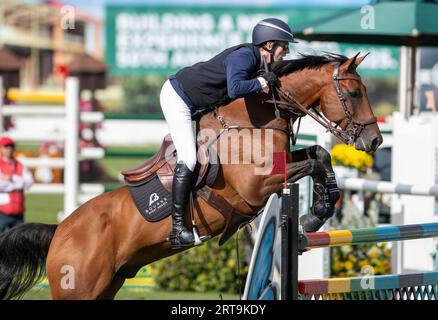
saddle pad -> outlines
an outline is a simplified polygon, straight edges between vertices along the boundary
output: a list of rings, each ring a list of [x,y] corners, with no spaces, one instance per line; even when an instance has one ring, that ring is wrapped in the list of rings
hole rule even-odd
[[[145,219],[150,222],[156,222],[165,218],[171,213],[172,199],[172,195],[164,187],[156,174],[155,174],[141,185],[133,186],[127,186],[138,210]]]

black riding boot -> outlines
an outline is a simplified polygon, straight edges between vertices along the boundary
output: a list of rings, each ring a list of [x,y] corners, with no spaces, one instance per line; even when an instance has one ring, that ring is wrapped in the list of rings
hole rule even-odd
[[[194,243],[194,237],[193,233],[187,229],[184,223],[185,208],[189,198],[193,184],[194,173],[186,166],[184,162],[178,162],[174,173],[172,189],[172,230],[169,237],[172,248],[177,249],[184,246],[192,246]]]

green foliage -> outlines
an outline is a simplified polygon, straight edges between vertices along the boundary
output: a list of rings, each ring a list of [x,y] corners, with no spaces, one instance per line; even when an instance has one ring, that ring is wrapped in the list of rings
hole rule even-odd
[[[398,109],[398,78],[375,78],[373,79],[368,79],[365,81],[370,105],[372,106],[373,111],[376,116],[387,116],[391,114]]]
[[[397,106],[390,103],[381,103],[374,106],[373,107],[373,111],[376,117],[381,117],[389,115],[392,115],[393,112],[397,111]]]
[[[215,291],[225,293],[239,293],[239,283],[237,275],[236,244],[235,236],[220,248],[217,239],[211,240],[203,245],[154,263],[152,266],[152,275],[157,286],[167,290],[204,292],[211,291]],[[244,244],[241,239],[239,242],[240,275],[242,287],[248,270],[244,252]]]
[[[124,100],[126,108],[124,111],[129,113],[142,114],[154,114],[161,113],[161,110],[159,98],[161,88],[167,77],[156,75],[148,75],[146,76],[130,76],[125,78],[123,82]]]

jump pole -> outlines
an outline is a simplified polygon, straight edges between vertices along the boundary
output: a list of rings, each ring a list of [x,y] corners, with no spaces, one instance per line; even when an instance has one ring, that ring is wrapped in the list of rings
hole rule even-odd
[[[300,250],[325,247],[337,247],[345,245],[351,245],[369,243],[375,243],[397,241],[438,237],[438,223],[423,223],[425,224],[420,224],[393,226],[388,226],[362,229],[342,230],[338,230],[323,232],[305,233],[300,239]]]

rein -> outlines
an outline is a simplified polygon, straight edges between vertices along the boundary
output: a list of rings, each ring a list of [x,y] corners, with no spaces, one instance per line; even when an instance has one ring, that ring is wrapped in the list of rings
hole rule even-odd
[[[278,101],[277,103],[291,108],[283,108],[291,111],[291,109],[296,108],[301,112],[300,117],[307,115],[311,117],[343,142],[349,145],[352,145],[360,135],[363,129],[368,125],[376,123],[377,121],[376,116],[366,121],[362,122],[353,119],[346,102],[347,100],[340,84],[340,80],[350,80],[361,81],[361,77],[345,76],[339,76],[339,71],[340,63],[338,62],[335,66],[332,78],[333,82],[338,98],[341,103],[345,115],[345,119],[347,123],[347,129],[351,124],[351,128],[346,130],[337,128],[338,125],[334,126],[331,121],[326,118],[315,109],[315,114],[310,111],[286,91],[281,88],[277,88],[281,98],[286,101]],[[275,103],[271,99],[266,101],[270,103]]]
[[[286,128],[264,126],[260,127],[244,127],[237,125],[230,125],[225,121],[224,117],[220,115],[217,107],[214,111],[214,115],[222,125],[221,131],[217,137],[218,137],[226,130],[234,128],[243,129],[243,128],[252,129],[257,129],[255,128],[278,130],[283,132],[290,136],[294,145],[298,134],[294,134],[293,123],[297,118],[301,121],[301,117],[308,115],[336,137],[346,144],[351,145],[355,142],[366,126],[377,123],[376,117],[373,117],[363,122],[355,120],[348,109],[346,96],[340,84],[341,80],[350,80],[361,81],[361,77],[345,76],[339,76],[340,62],[337,62],[333,71],[332,80],[339,100],[342,106],[347,124],[346,129],[338,128],[338,124],[335,125],[328,119],[315,109],[313,107],[314,112],[311,112],[288,92],[279,87],[275,87],[281,99],[269,99],[261,101],[273,104],[277,107],[288,114],[289,122]],[[297,132],[299,131],[300,122],[299,122]]]

